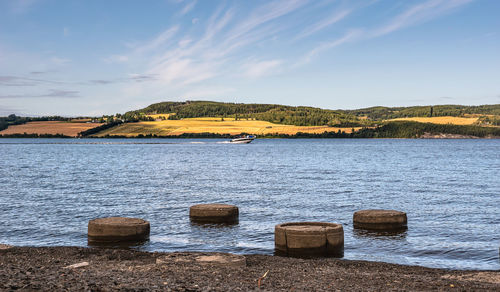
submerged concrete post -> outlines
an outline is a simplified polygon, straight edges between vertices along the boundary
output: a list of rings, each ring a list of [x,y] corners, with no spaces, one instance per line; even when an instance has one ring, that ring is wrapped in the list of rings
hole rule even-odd
[[[353,218],[353,224],[354,228],[383,231],[398,230],[407,229],[407,217],[406,213],[400,211],[392,210],[362,210],[354,213]]]
[[[239,215],[239,210],[237,206],[224,204],[198,204],[190,207],[189,214],[191,221],[199,223],[225,223],[230,224],[237,223]]]
[[[279,224],[275,226],[275,246],[276,254],[280,255],[301,257],[304,256],[343,257],[344,237],[342,224],[318,222],[293,222],[289,223]]]
[[[107,243],[128,242],[143,241],[149,239],[150,229],[150,223],[145,220],[137,218],[115,217],[110,217],[106,218],[100,218],[88,221],[88,243]]]

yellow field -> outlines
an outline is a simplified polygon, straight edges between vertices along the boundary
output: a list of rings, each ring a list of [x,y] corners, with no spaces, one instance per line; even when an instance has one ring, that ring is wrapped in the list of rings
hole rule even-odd
[[[98,123],[82,123],[59,121],[41,121],[39,122],[29,122],[25,124],[9,126],[8,128],[0,132],[0,134],[21,134],[25,133],[30,134],[62,134],[68,136],[76,137],[79,132],[83,131],[102,125]]]
[[[472,117],[468,118],[462,117],[442,116],[444,117],[417,117],[403,118],[391,119],[387,121],[412,121],[424,123],[444,124],[465,125],[471,125],[475,124],[478,120],[478,117]]]
[[[172,114],[150,114],[152,115],[148,115],[146,116],[151,117],[155,119],[161,119],[163,116],[165,119],[169,119],[167,118]]]
[[[212,133],[236,135],[242,133],[261,135],[278,133],[279,134],[295,134],[299,132],[311,133],[336,132],[340,130],[350,134],[353,128],[337,128],[324,126],[308,127],[304,127],[289,125],[274,124],[266,121],[248,120],[241,120],[235,121],[234,118],[225,118],[223,122],[220,118],[190,118],[192,119],[158,121],[150,122],[127,123],[101,132],[95,136],[116,135],[131,137],[141,134],[146,135],[150,134],[159,136],[178,135],[185,133]]]
[[[89,122],[92,120],[89,118],[81,118],[79,119],[74,119],[70,120],[70,122],[77,123],[84,123]]]

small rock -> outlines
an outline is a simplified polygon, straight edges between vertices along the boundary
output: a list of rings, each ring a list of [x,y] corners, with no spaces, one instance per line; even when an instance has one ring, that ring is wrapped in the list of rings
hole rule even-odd
[[[13,246],[5,244],[0,244],[0,250],[4,250],[12,248]]]
[[[80,262],[82,263],[78,263],[64,267],[66,269],[80,268],[81,267],[89,266],[89,263],[87,262]]]

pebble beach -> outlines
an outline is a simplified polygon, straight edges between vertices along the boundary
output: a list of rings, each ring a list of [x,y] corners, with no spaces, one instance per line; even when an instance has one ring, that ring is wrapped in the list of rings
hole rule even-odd
[[[218,265],[209,265],[190,262],[158,262],[158,258],[173,254],[158,252],[143,252],[134,250],[74,247],[17,247],[0,245],[0,290],[5,291],[138,291],[250,291],[254,290],[273,291],[381,291],[395,290],[418,291],[500,291],[500,271],[453,270],[439,269],[375,262],[346,260],[331,258],[301,259],[266,255],[245,255],[246,265],[241,267]],[[210,255],[211,253],[190,253],[183,252],[184,256]]]

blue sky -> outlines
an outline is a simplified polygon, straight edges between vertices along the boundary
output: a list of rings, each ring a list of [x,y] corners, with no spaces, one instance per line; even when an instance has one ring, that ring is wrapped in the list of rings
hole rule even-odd
[[[376,0],[358,1],[324,0],[244,1],[180,0],[136,1],[112,0],[65,1],[47,0],[0,0],[0,116],[12,113],[28,115],[97,115],[123,112],[161,101],[202,100],[249,103],[272,103],[292,105],[307,105],[333,109],[351,109],[378,105],[397,106],[440,104],[497,104],[500,100],[500,0],[430,0],[418,1]]]

